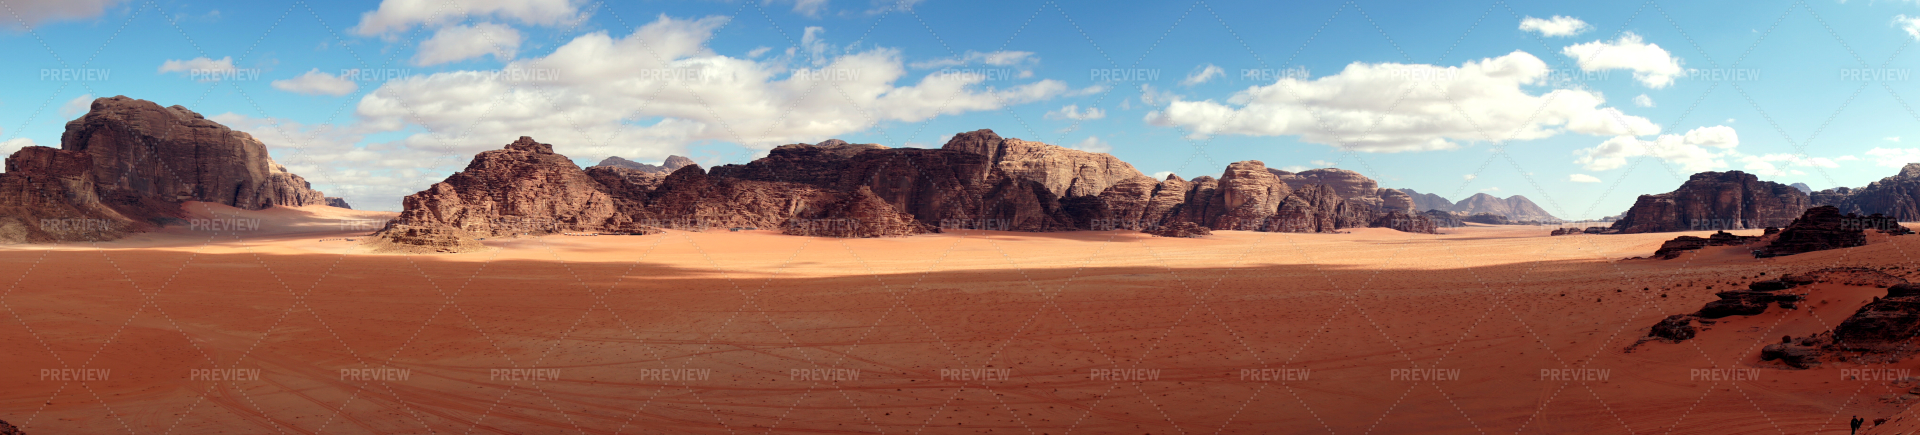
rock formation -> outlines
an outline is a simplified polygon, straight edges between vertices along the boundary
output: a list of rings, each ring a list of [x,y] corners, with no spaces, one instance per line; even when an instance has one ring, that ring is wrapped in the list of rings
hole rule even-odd
[[[1413,203],[1414,209],[1418,211],[1436,210],[1445,211],[1453,211],[1454,203],[1447,199],[1436,194],[1430,193],[1421,193],[1411,189],[1402,188],[1398,190],[1408,195]]]
[[[958,134],[941,149],[893,148],[835,140],[775,147],[763,159],[705,170],[690,163],[664,176],[614,160],[582,170],[546,145],[524,137],[503,149],[478,154],[467,169],[405,200],[405,210],[369,243],[382,250],[454,252],[479,248],[465,239],[551,233],[645,234],[663,229],[726,227],[777,228],[790,235],[841,237],[884,237],[963,229],[1016,231],[1143,230],[1188,237],[1217,229],[1256,231],[1324,232],[1372,226],[1426,233],[1435,232],[1431,219],[1412,212],[1412,197],[1347,171],[1319,170],[1296,174],[1269,170],[1259,161],[1234,162],[1217,178],[1153,180],[1111,156],[998,136],[988,129]]]
[[[1834,205],[1842,213],[1887,215],[1899,221],[1920,221],[1920,163],[1909,163],[1897,174],[1871,183],[1864,187],[1851,189],[1842,187],[1811,193],[1813,205]]]
[[[1723,231],[1719,231],[1706,238],[1691,236],[1681,236],[1663,243],[1659,249],[1654,253],[1653,258],[1662,259],[1672,259],[1680,257],[1684,253],[1710,246],[1733,246],[1755,244],[1760,243],[1763,237],[1751,236],[1739,236]]]
[[[1183,221],[1145,231],[1153,236],[1165,237],[1196,238],[1210,235],[1213,233],[1208,228],[1195,223]]]
[[[324,195],[312,189],[306,180],[270,160],[265,146],[246,133],[234,131],[180,106],[164,108],[151,102],[120,96],[96,99],[87,114],[66,124],[60,149],[27,146],[6,159],[8,172],[0,175],[0,243],[112,240],[133,232],[145,231],[183,216],[182,201],[207,201],[246,209],[324,204]]]
[[[1808,193],[1810,194],[1814,191],[1808,185],[1804,183],[1797,182],[1789,185],[1789,186],[1794,188],[1804,193]]]
[[[1771,243],[1758,255],[1768,257],[1824,250],[1864,246],[1867,241],[1865,230],[1874,230],[1896,235],[1913,233],[1891,219],[1881,215],[1861,216],[1850,214],[1842,215],[1835,206],[1820,206],[1807,209],[1801,217],[1797,218],[1779,232]]]
[[[272,162],[264,144],[243,132],[234,131],[181,106],[163,107],[148,101],[119,96],[95,99],[88,114],[67,123],[61,139],[62,150],[87,152],[93,159],[93,176],[103,194],[138,196],[166,201],[207,201],[255,211],[274,205],[323,205],[325,196],[311,189],[304,180]]]
[[[339,208],[348,209],[352,208],[347,201],[339,197],[325,197],[325,205]]]
[[[1611,226],[1620,233],[1634,233],[1731,229],[1750,229],[1785,226],[1808,207],[1808,196],[1789,186],[1759,180],[1753,175],[1738,171],[1704,172],[1693,175],[1674,192],[1654,195],[1641,195],[1633,206]]]
[[[1784,336],[1780,342],[1762,347],[1759,356],[1762,361],[1779,361],[1788,368],[1807,369],[1827,361],[1844,359],[1853,362],[1896,360],[1913,353],[1912,339],[1920,332],[1920,287],[1878,270],[1859,267],[1834,267],[1784,275],[1777,279],[1755,281],[1748,285],[1748,289],[1718,292],[1720,299],[1710,302],[1694,313],[1669,316],[1650,328],[1648,336],[1632,346],[1628,350],[1651,341],[1680,342],[1696,337],[1702,331],[1694,325],[1713,325],[1717,319],[1734,316],[1749,316],[1764,313],[1771,304],[1784,309],[1796,309],[1798,304],[1807,300],[1814,284],[1825,283],[1835,285],[1889,288],[1887,296],[1870,302],[1829,331],[1801,337]]]

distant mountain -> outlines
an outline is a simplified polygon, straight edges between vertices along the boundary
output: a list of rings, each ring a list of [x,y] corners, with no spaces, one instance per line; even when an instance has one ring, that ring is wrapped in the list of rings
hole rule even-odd
[[[1478,193],[1455,204],[1454,211],[1471,215],[1483,213],[1501,215],[1513,221],[1557,221],[1558,219],[1539,207],[1524,196],[1514,195],[1504,199],[1484,193]]]
[[[1398,189],[1411,197],[1416,211],[1438,210],[1447,211],[1453,211],[1454,205],[1452,201],[1438,195],[1429,193],[1420,193],[1412,189]]]
[[[1411,189],[1397,189],[1412,197],[1416,210],[1439,210],[1452,212],[1465,216],[1480,214],[1491,214],[1503,216],[1510,221],[1540,221],[1551,222],[1560,220],[1523,196],[1519,195],[1502,198],[1483,193],[1479,193],[1455,203],[1435,194],[1417,192]]]
[[[1920,220],[1920,163],[1908,163],[1898,174],[1884,178],[1859,188],[1839,187],[1810,193],[1811,205],[1834,205],[1843,213],[1854,213],[1864,215],[1879,213],[1907,222]]]
[[[692,160],[686,157],[675,155],[671,155],[664,160],[663,165],[658,166],[635,162],[618,156],[609,156],[594,167],[613,167],[637,170],[642,172],[660,174],[668,174],[682,167],[694,164]]]
[[[1813,193],[1812,189],[1808,185],[1804,183],[1800,183],[1796,182],[1788,185],[1804,193]]]

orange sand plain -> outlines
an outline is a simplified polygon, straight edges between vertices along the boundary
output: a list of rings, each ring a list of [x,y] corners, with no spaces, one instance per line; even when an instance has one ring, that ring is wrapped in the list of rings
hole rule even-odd
[[[1848,417],[1895,418],[1877,433],[1912,432],[1904,400],[1913,383],[1847,379],[1845,369],[1914,369],[1913,362],[1785,370],[1756,359],[1761,345],[1830,328],[1883,290],[1820,283],[1802,308],[1726,319],[1687,342],[1631,345],[1666,315],[1694,311],[1720,291],[1779,274],[1832,266],[1878,266],[1905,277],[1920,258],[1920,236],[1874,237],[1869,247],[1756,260],[1739,247],[1712,248],[1675,260],[1618,260],[1648,254],[1672,234],[1549,237],[1538,227],[1472,227],[1434,237],[1372,228],[1339,235],[1223,232],[1205,239],[1165,239],[1128,232],[1017,233],[972,231],[902,238],[851,240],[787,236],[768,231],[671,232],[648,236],[553,236],[484,241],[493,251],[453,255],[366,254],[348,238],[366,234],[363,222],[392,215],[319,207],[245,211],[196,204],[203,218],[260,220],[258,229],[212,233],[179,226],[110,243],[19,246],[1,248],[0,417],[33,433],[516,433],[919,433],[1084,434],[1339,433],[1845,433]]]

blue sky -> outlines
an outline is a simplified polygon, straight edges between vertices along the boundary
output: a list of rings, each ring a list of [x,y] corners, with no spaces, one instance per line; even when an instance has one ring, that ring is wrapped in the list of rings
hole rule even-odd
[[[936,148],[952,133],[989,127],[1005,136],[1113,153],[1148,174],[1216,175],[1231,161],[1255,159],[1280,168],[1338,167],[1362,172],[1387,187],[1412,188],[1457,200],[1478,192],[1527,196],[1562,218],[1595,218],[1624,211],[1639,194],[1670,191],[1694,171],[1745,170],[1768,180],[1825,187],[1865,185],[1920,159],[1920,90],[1910,73],[1920,59],[1920,1],[1701,2],[1173,2],[1117,6],[1112,2],[894,2],[837,0],[590,3],[566,0],[390,0],[383,2],[154,2],[12,0],[0,35],[10,66],[0,70],[0,142],[8,151],[29,144],[57,146],[64,123],[83,113],[89,97],[123,95],[191,109],[267,141],[277,160],[362,209],[396,210],[400,199],[461,168],[471,156],[529,134],[588,166],[611,154],[649,163],[679,153],[708,166],[749,161],[775,145],[829,139]]]

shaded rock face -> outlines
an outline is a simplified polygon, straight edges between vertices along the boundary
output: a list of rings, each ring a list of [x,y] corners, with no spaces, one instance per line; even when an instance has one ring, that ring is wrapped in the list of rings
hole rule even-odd
[[[1443,210],[1435,209],[1420,213],[1433,222],[1436,227],[1445,228],[1464,227],[1465,223],[1458,215]]]
[[[871,189],[861,185],[857,190],[817,209],[810,208],[799,213],[803,218],[790,219],[782,225],[782,232],[791,235],[865,238],[913,235],[931,232],[931,228],[918,222],[910,215],[899,211],[872,193]]]
[[[1872,214],[1882,214],[1900,221],[1911,221],[1920,220],[1920,163],[1909,163],[1897,174],[1871,183],[1864,187],[1851,189],[1843,187],[1813,192],[1812,197],[1813,205],[1834,205],[1840,212],[1865,215]]]
[[[1914,353],[1913,338],[1920,333],[1920,286],[1878,270],[1859,267],[1835,267],[1784,275],[1777,279],[1756,281],[1749,284],[1748,289],[1715,293],[1720,299],[1707,304],[1694,313],[1669,316],[1650,328],[1648,336],[1632,346],[1636,347],[1653,340],[1676,342],[1694,338],[1701,331],[1695,325],[1711,325],[1718,319],[1734,316],[1749,316],[1764,313],[1772,304],[1784,309],[1796,309],[1798,304],[1807,300],[1809,284],[1824,283],[1852,286],[1888,287],[1887,296],[1875,299],[1841,322],[1833,330],[1800,337],[1786,336],[1779,342],[1765,346],[1758,352],[1761,361],[1777,361],[1787,368],[1807,369],[1832,360],[1845,360],[1856,363],[1893,361]]]
[[[339,208],[348,209],[352,208],[348,202],[342,198],[338,197],[325,197],[325,205]]]
[[[1704,172],[1693,175],[1674,192],[1655,195],[1641,195],[1633,206],[1611,225],[1621,233],[1634,233],[1728,229],[1750,229],[1785,226],[1809,206],[1808,196],[1789,186],[1759,180],[1753,175],[1738,171]]]
[[[167,201],[207,201],[256,211],[273,205],[323,205],[325,196],[311,189],[306,181],[271,162],[264,144],[246,133],[234,131],[181,106],[163,107],[148,101],[119,96],[94,100],[88,114],[67,123],[61,141],[63,150],[84,151],[94,159],[93,176],[99,188],[120,195],[131,195]]]
[[[248,209],[260,209],[275,205],[292,206],[324,204],[324,195],[312,189],[306,180],[268,159],[265,146],[245,133],[233,131],[180,106],[165,108],[151,102],[122,97],[95,99],[89,113],[67,124],[60,149],[27,146],[6,159],[7,173],[0,175],[0,243],[37,243],[111,240],[134,232],[145,231],[182,215],[181,202],[191,200],[214,202]]]
[[[1719,231],[1706,238],[1691,236],[1681,236],[1663,243],[1659,249],[1654,253],[1653,258],[1664,259],[1672,259],[1679,258],[1682,254],[1710,246],[1731,246],[1756,244],[1762,241],[1763,237],[1749,236],[1739,236],[1723,231]]]
[[[1807,209],[1804,213],[1779,232],[1761,255],[1766,257],[1862,246],[1867,242],[1865,231],[1870,229],[1883,231],[1896,235],[1912,233],[1890,218],[1876,214],[1871,216],[1841,215],[1835,206],[1820,206]]]

